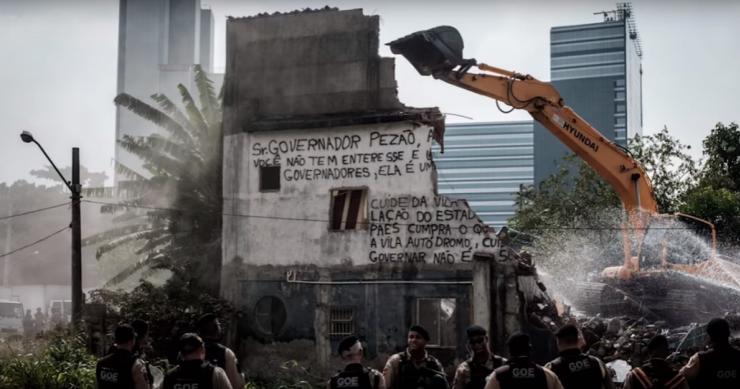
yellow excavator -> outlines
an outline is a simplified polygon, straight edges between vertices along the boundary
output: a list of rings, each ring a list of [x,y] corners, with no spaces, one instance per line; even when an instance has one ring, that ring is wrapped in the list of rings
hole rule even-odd
[[[524,109],[572,151],[592,167],[613,189],[621,200],[626,214],[625,221],[621,226],[624,254],[623,265],[603,269],[602,280],[594,290],[600,301],[589,308],[593,311],[617,313],[632,308],[642,315],[673,319],[674,322],[686,322],[696,317],[703,321],[707,316],[740,309],[740,266],[716,259],[716,236],[712,223],[689,215],[660,215],[650,180],[644,169],[626,150],[612,142],[567,106],[557,90],[549,83],[538,80],[531,76],[495,67],[463,57],[463,40],[458,31],[452,26],[441,26],[413,33],[389,43],[392,53],[404,56],[419,73],[494,99],[516,109]],[[711,253],[704,258],[671,258],[665,246],[656,254],[652,249],[652,255],[659,258],[646,258],[642,248],[651,226],[669,219],[679,218],[702,225],[711,230]],[[652,266],[641,269],[641,262]]]

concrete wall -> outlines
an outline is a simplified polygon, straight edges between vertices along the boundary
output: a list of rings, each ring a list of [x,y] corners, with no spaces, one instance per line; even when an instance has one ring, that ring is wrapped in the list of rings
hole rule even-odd
[[[284,14],[250,18],[232,19],[227,22],[227,51],[225,104],[231,108],[224,113],[225,131],[237,132],[247,129],[249,122],[303,116],[330,115],[399,109],[403,106],[397,101],[393,59],[378,57],[378,16],[364,16],[361,10],[339,11],[324,11]]]

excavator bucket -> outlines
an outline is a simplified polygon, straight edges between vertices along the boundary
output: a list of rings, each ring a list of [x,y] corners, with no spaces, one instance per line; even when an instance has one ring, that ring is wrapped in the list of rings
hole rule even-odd
[[[434,75],[440,73],[447,73],[456,67],[471,62],[462,58],[463,42],[461,35],[453,26],[440,26],[430,29],[416,32],[388,43],[393,53],[403,55],[417,70],[422,75]]]

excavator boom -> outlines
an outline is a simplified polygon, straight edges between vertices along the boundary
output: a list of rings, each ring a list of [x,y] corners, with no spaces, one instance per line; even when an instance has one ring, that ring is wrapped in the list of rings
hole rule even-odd
[[[428,75],[453,85],[491,98],[515,108],[525,110],[572,151],[587,163],[610,184],[621,200],[628,215],[629,225],[623,225],[625,256],[624,265],[620,268],[607,269],[606,273],[617,273],[622,278],[627,278],[639,269],[638,257],[650,216],[658,213],[657,204],[649,178],[640,164],[625,151],[608,139],[566,105],[557,90],[549,83],[540,81],[530,76],[478,63],[473,59],[463,59],[463,42],[459,32],[451,26],[441,26],[428,30],[417,32],[389,43],[392,52],[406,57],[421,75]],[[474,73],[469,70],[476,66],[481,72]]]

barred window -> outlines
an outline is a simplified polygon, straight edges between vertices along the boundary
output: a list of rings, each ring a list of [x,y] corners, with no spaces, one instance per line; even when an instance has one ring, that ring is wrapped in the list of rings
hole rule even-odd
[[[346,230],[367,229],[367,189],[337,189],[331,191],[330,225],[330,229],[336,231]]]
[[[355,310],[351,307],[330,307],[330,326],[329,335],[333,337],[342,337],[351,335],[355,333]]]

